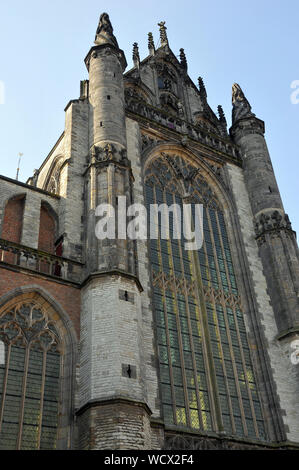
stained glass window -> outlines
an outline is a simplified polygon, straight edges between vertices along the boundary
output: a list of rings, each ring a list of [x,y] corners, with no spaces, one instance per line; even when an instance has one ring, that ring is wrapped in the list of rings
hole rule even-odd
[[[262,440],[266,439],[261,408],[255,380],[243,317],[242,305],[237,286],[223,211],[219,201],[202,175],[196,168],[178,156],[162,155],[151,162],[145,173],[146,204],[168,204],[203,203],[203,225],[204,243],[199,251],[186,251],[183,237],[177,240],[172,238],[172,228],[173,218],[170,217],[170,238],[165,240],[161,235],[161,221],[159,217],[156,222],[159,227],[159,238],[150,240],[150,251],[154,304],[157,332],[164,423],[208,432],[223,430],[228,434]]]
[[[5,344],[5,357],[0,366],[0,450],[14,450],[55,449],[58,419],[59,389],[59,384],[61,361],[60,340],[54,324],[49,320],[43,309],[33,303],[20,303],[0,314],[0,340]]]

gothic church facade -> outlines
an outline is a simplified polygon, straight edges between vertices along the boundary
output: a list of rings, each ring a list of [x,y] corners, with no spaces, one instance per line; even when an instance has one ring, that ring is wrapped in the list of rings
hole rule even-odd
[[[253,112],[239,85],[234,83],[232,125],[229,131],[221,105],[216,116],[208,103],[206,88],[201,77],[197,88],[188,75],[184,49],[180,50],[179,60],[170,48],[165,23],[160,23],[160,48],[155,48],[152,33],[148,37],[149,55],[141,61],[137,43],[133,47],[133,68],[126,72],[126,59],[116,40],[108,15],[102,14],[94,43],[85,59],[89,79],[81,82],[80,97],[69,102],[65,109],[65,129],[46,159],[26,184],[1,175],[0,185],[0,449],[212,449],[299,448],[299,368],[295,349],[299,334],[299,269],[296,236],[284,210],[264,136],[264,124]],[[99,204],[110,203],[117,210],[119,196],[124,196],[127,204],[173,204],[198,203],[203,205],[203,247],[199,250],[186,250],[182,240],[171,237],[143,240],[98,238],[95,234]]]

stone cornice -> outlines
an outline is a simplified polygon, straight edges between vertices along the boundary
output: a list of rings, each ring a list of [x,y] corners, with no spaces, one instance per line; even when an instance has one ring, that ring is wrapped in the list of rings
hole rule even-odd
[[[103,277],[112,276],[123,277],[132,281],[135,282],[136,286],[141,293],[144,290],[138,278],[134,275],[120,270],[114,269],[115,270],[94,272],[88,275],[84,281],[82,282],[81,287],[83,287],[88,284],[88,283],[94,279],[100,278]]]
[[[110,49],[111,53],[115,54],[118,58],[122,66],[123,70],[124,71],[127,65],[127,63],[124,52],[120,49],[116,49],[116,47],[111,44],[107,43],[105,43],[105,44],[92,46],[85,58],[84,60],[87,70],[89,71],[90,64],[90,60],[91,56],[94,52],[96,55],[98,51]]]
[[[231,136],[236,143],[244,136],[251,134],[258,134],[264,137],[265,130],[265,126],[264,121],[259,119],[254,116],[250,116],[245,118],[240,119],[231,127],[229,131]]]
[[[203,151],[205,150],[214,154],[216,159],[220,162],[226,161],[227,162],[232,163],[238,166],[242,166],[242,161],[241,159],[227,153],[212,146],[210,146],[196,139],[188,134],[184,134],[155,121],[150,120],[128,110],[126,110],[127,117],[139,123],[141,128],[147,131],[156,131],[160,132],[160,139],[166,141],[163,143],[172,143],[174,142],[178,144],[182,142],[182,139],[188,139],[193,146],[197,149],[198,146],[198,151]],[[218,136],[209,133],[209,135],[218,139],[221,140]],[[235,143],[230,143],[237,151],[238,149]]]
[[[75,411],[76,416],[80,416],[86,411],[91,408],[99,407],[109,405],[126,405],[139,407],[143,408],[150,416],[152,412],[148,405],[144,402],[132,399],[128,397],[120,396],[116,396],[114,397],[110,397],[98,399],[91,400]]]
[[[0,175],[0,180],[1,180],[14,184],[14,185],[23,187],[29,190],[35,191],[48,196],[56,199],[60,199],[60,196],[54,194],[40,188],[21,182],[20,181],[9,178],[2,175]]]

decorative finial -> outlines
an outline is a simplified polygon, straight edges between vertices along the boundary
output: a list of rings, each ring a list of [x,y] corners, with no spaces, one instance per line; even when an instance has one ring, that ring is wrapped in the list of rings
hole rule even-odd
[[[104,13],[100,15],[99,24],[96,32],[95,43],[97,45],[107,44],[107,43],[112,45],[118,48],[118,44],[116,39],[114,35],[113,34],[113,28],[110,21],[108,13]]]
[[[199,91],[200,97],[204,100],[208,99],[207,98],[207,94],[206,90],[202,77],[199,77],[198,80],[199,87]]]
[[[219,123],[221,127],[224,136],[228,135],[227,134],[227,123],[225,115],[223,109],[221,105],[218,105],[218,107]]]
[[[134,65],[135,67],[139,68],[140,63],[140,59],[139,52],[138,43],[134,42],[136,43],[133,43],[133,56],[132,54]]]
[[[253,117],[256,115],[251,111],[251,107],[242,90],[240,86],[236,83],[234,83],[232,87],[232,103],[233,107],[232,114],[232,124],[233,124],[240,119],[248,117]]]
[[[155,49],[153,35],[150,31],[148,34],[148,45],[149,53],[152,55],[154,55],[155,51]]]
[[[187,61],[185,53],[183,48],[181,48],[180,51],[180,63],[183,68],[187,71]]]
[[[166,31],[167,29],[165,25],[165,21],[161,21],[158,25],[160,29],[160,34],[161,46],[168,46],[168,40]]]
[[[218,108],[219,121],[224,124],[224,122],[226,126],[227,123],[223,109],[221,105],[218,105],[218,106],[217,110]]]

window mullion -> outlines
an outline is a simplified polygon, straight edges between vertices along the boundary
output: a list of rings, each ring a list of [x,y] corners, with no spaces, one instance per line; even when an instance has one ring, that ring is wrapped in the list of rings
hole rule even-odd
[[[207,209],[207,217],[209,226],[213,249],[218,279],[221,286],[221,301],[223,309],[224,318],[229,347],[232,360],[232,365],[234,374],[235,382],[237,393],[239,406],[240,406],[242,424],[243,426],[245,435],[248,434],[246,422],[244,412],[241,393],[238,376],[238,371],[236,365],[232,344],[231,335],[228,319],[227,317],[226,302],[224,294],[223,285],[222,287],[220,272],[218,258],[215,243],[212,225],[210,215]],[[233,421],[235,417],[233,414]]]
[[[38,435],[37,448],[40,449],[40,445],[42,429],[43,409],[44,400],[45,380],[46,370],[47,352],[45,349],[43,352],[43,357],[42,376],[41,390],[40,407],[39,421],[38,430]]]
[[[2,400],[0,412],[0,434],[2,429],[2,424],[4,412],[5,402],[7,386],[8,377],[10,361],[11,349],[11,343],[9,343],[7,350],[7,358],[5,372],[4,378],[4,382],[2,396]]]
[[[162,289],[163,297],[163,307],[165,323],[165,327],[167,346],[169,372],[171,391],[172,401],[173,419],[176,423],[176,408],[174,388],[174,379],[172,366],[171,355],[170,343],[169,330],[167,310],[166,306],[165,297],[166,293],[165,278],[163,268],[161,245],[159,225],[159,218],[156,222],[158,226],[158,238],[157,242],[159,250],[159,259],[160,267],[162,275],[162,279],[163,291]],[[157,204],[156,188],[154,185],[153,187],[154,203]]]
[[[236,328],[238,341],[241,357],[242,365],[245,372],[246,370],[246,366],[242,343],[240,334],[239,327],[236,315],[235,302],[232,309]],[[251,411],[256,435],[259,436],[258,426],[257,425],[254,406],[253,403],[252,396],[248,380],[247,373],[244,374],[245,378],[245,381],[249,398]],[[225,254],[222,236],[221,237],[221,232],[218,214],[216,211],[216,217],[218,232],[220,236],[220,241],[223,258],[227,277],[230,290],[231,290],[231,286],[230,277]]]
[[[198,377],[193,340],[191,323],[189,307],[189,300],[188,295],[187,282],[185,277],[185,273],[183,259],[183,251],[182,246],[181,239],[178,239],[178,243],[180,255],[180,259],[183,279],[184,283],[184,296],[185,300],[186,312],[188,327],[190,344],[192,360],[194,380],[196,393],[196,399],[198,410],[200,429],[204,430],[204,425],[202,415],[200,399],[199,394],[199,389],[197,377]],[[187,383],[186,400],[186,404],[188,405],[190,417],[190,423],[191,419],[190,409],[188,389],[188,385]],[[174,197],[174,203],[176,202]],[[192,428],[192,422],[191,425]]]
[[[180,356],[183,386],[185,399],[185,406],[187,422],[187,426],[191,427],[188,393],[187,388],[185,367],[183,351],[182,335],[181,330],[179,316],[179,310],[178,306],[177,297],[176,279],[177,279],[173,258],[173,252],[171,243],[169,238],[167,241],[169,250],[169,256],[171,260],[172,266],[172,272],[174,280],[173,285],[173,291],[174,303],[176,311],[176,322],[178,335]],[[163,191],[164,203],[167,204],[165,191]],[[175,198],[174,201],[175,204]],[[177,420],[177,415],[176,418]]]
[[[22,387],[21,405],[19,419],[19,430],[17,442],[17,450],[20,450],[21,448],[22,435],[23,427],[24,412],[25,402],[26,390],[27,380],[28,368],[29,360],[30,348],[28,344],[26,346],[25,358],[24,367],[24,373]]]
[[[211,404],[211,414],[214,430],[223,431],[223,424],[219,396],[218,392],[215,367],[213,357],[210,337],[209,333],[208,320],[205,302],[204,291],[202,282],[201,267],[200,265],[198,251],[194,250],[189,250],[193,260],[192,264],[194,267],[195,288],[198,304],[200,306],[203,330],[203,346],[205,367],[207,372],[207,382]],[[192,226],[192,230],[194,230],[194,226]]]

